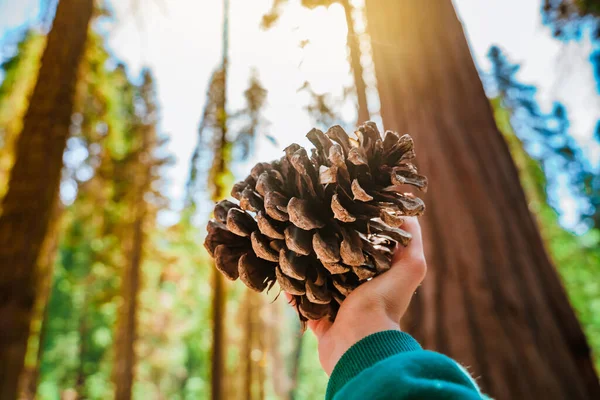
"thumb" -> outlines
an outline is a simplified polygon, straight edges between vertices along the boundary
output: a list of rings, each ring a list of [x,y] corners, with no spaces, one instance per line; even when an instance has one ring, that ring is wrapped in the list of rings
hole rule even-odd
[[[405,313],[415,291],[424,279],[427,269],[424,253],[420,226],[416,217],[409,217],[401,227],[412,235],[412,239],[407,247],[398,247],[395,252],[390,270],[375,278],[370,283],[369,292],[376,294],[385,305],[386,312],[394,321],[399,321],[401,316]]]

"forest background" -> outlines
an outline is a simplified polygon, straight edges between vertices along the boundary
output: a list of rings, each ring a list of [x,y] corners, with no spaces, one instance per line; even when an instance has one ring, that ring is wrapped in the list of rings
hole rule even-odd
[[[406,130],[417,137],[410,124],[392,124],[389,90],[408,76],[385,62],[418,44],[410,35],[394,37],[398,30],[373,11],[390,4],[386,1],[251,1],[134,0],[95,2],[78,38],[85,41],[74,83],[73,104],[64,103],[54,111],[68,116],[66,144],[57,168],[61,173],[58,201],[51,208],[41,250],[35,252],[35,303],[28,318],[30,328],[18,380],[6,393],[24,398],[182,398],[309,399],[322,397],[328,380],[319,367],[314,336],[301,334],[294,312],[274,291],[268,296],[255,296],[238,285],[217,279],[202,244],[213,201],[226,196],[232,183],[244,177],[255,162],[273,159],[291,142],[309,145],[304,135],[314,126],[324,130],[336,123],[352,131],[358,121],[373,119],[380,126]],[[455,0],[454,4],[496,121],[520,174],[510,185],[523,188],[547,250],[583,330],[593,356],[569,346],[569,353],[593,359],[597,370],[600,366],[600,25],[597,1],[496,1]],[[49,34],[59,34],[60,22],[86,20],[85,0],[0,0],[0,197],[8,194],[19,158],[18,144],[35,97],[34,88],[43,79],[40,67]],[[423,27],[441,16],[427,5],[417,7],[408,0],[389,7],[403,14],[417,13]],[[457,358],[472,367],[477,378],[492,374],[473,347]],[[453,286],[477,294],[477,289],[450,279],[443,290],[451,294]],[[536,277],[544,286],[552,288],[553,270]],[[480,381],[491,393],[502,378]],[[424,104],[423,108],[443,115],[453,111]],[[2,220],[9,213],[0,208],[0,245],[4,244]],[[59,11],[77,3],[78,8],[59,19]],[[449,77],[459,72],[436,59]],[[3,274],[2,286],[21,282]],[[10,386],[8,372],[0,381],[3,391]],[[69,48],[68,36],[61,36],[59,47]],[[464,126],[465,138],[478,131]],[[428,146],[420,146],[417,155],[428,154]],[[37,180],[22,179],[35,190]],[[503,276],[506,287],[517,284]],[[436,174],[429,174],[436,191]],[[482,268],[501,269],[487,262]],[[429,344],[443,350],[438,341]]]

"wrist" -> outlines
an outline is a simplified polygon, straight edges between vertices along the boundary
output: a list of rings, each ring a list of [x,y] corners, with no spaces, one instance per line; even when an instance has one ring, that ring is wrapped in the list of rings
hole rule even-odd
[[[343,318],[338,318],[325,337],[319,340],[319,353],[321,363],[326,373],[330,375],[333,369],[342,356],[355,344],[366,337],[379,332],[395,330],[400,331],[399,323],[393,320],[383,312],[371,312],[358,315],[354,315],[349,319]]]

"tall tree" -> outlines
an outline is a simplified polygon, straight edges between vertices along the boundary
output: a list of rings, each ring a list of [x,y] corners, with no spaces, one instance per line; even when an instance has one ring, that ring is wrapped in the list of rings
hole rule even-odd
[[[187,224],[196,210],[197,196],[199,189],[208,188],[211,201],[216,202],[226,196],[227,181],[230,174],[229,163],[231,156],[231,144],[227,135],[226,86],[226,57],[224,57],[222,65],[212,74],[207,93],[207,99],[200,124],[198,142],[193,153],[186,188],[186,211],[183,222]],[[224,322],[226,297],[226,286],[221,274],[215,269],[211,267],[211,284],[213,288],[211,302],[212,343],[211,356],[211,391],[213,399],[224,399],[223,389],[221,384],[224,373],[224,354],[225,328]],[[200,167],[207,161],[201,156],[208,153],[212,153],[212,160],[207,174],[201,174]],[[202,177],[206,178],[206,184],[199,182]]]
[[[336,104],[332,99],[330,93],[319,94],[313,90],[309,82],[306,81],[297,91],[303,91],[307,93],[309,97],[309,103],[304,107],[313,123],[326,129],[331,126],[342,123],[339,113],[335,109]]]
[[[15,54],[1,63],[0,67],[4,73],[4,77],[0,85],[0,199],[5,194],[7,181],[14,161],[14,144],[22,128],[23,117],[27,109],[29,99],[37,78],[42,52],[46,43],[45,36],[33,30],[28,30],[17,44]]]
[[[24,370],[20,378],[20,399],[25,400],[34,400],[36,393],[42,354],[41,347],[46,332],[45,327],[45,323],[48,317],[47,308],[48,301],[52,285],[52,280],[56,251],[58,247],[59,230],[62,211],[62,203],[57,203],[52,213],[48,238],[49,239],[44,241],[44,247],[41,252],[38,261],[37,269],[40,279],[37,289],[37,296],[30,328],[30,333],[24,366]]]
[[[111,346],[116,304],[119,292],[118,278],[129,264],[130,240],[133,223],[131,209],[139,195],[137,189],[146,172],[142,170],[136,175],[132,170],[139,167],[141,134],[149,127],[141,119],[148,114],[139,98],[139,89],[130,82],[123,67],[112,68],[102,37],[90,31],[85,57],[79,72],[70,136],[64,158],[63,183],[75,189],[77,193],[72,204],[65,208],[65,221],[61,225],[62,232],[52,288],[52,293],[41,329],[43,337],[40,341],[42,396],[58,396],[60,392],[71,392],[82,398],[105,398],[113,395],[110,380],[111,363],[108,356]]]
[[[600,39],[600,1],[596,0],[542,0],[542,10],[543,22],[551,27],[553,36],[566,40],[579,39],[586,30],[590,30],[593,35],[592,39]]]
[[[347,41],[349,62],[353,75],[357,99],[357,104],[358,122],[361,123],[370,120],[370,116],[367,99],[366,85],[363,75],[364,70],[361,62],[362,54],[359,37],[355,30],[353,15],[356,11],[350,0],[302,0],[302,6],[312,9],[321,6],[327,7],[334,3],[338,3],[343,7],[347,29]],[[270,12],[263,17],[262,26],[269,29],[278,19],[282,11],[283,5],[289,0],[274,0]]]
[[[583,327],[594,354],[600,354],[600,322],[595,318],[594,299],[600,297],[600,287],[590,283],[596,281],[591,277],[600,275],[600,236],[597,230],[591,229],[584,234],[575,234],[564,228],[559,223],[558,213],[548,204],[547,194],[548,190],[544,164],[532,158],[524,149],[523,143],[515,133],[512,126],[510,110],[503,106],[501,95],[491,99],[495,117],[498,127],[504,136],[519,172],[520,179],[531,209],[539,223],[541,233],[550,254],[557,266],[572,304]],[[600,359],[595,357],[596,370],[600,371]]]
[[[245,124],[237,131],[237,135],[233,141],[234,147],[240,148],[240,160],[246,160],[249,156],[253,148],[253,145],[259,134],[259,128],[264,125],[263,111],[266,104],[267,95],[267,91],[262,85],[260,81],[256,70],[253,70],[250,75],[248,88],[243,93],[246,104],[245,108],[240,110],[231,117],[234,119],[244,118]],[[266,135],[267,139],[273,142],[277,140],[271,136]]]
[[[224,179],[228,172],[229,144],[227,137],[227,115],[226,104],[229,34],[229,0],[223,0],[223,11],[222,62],[219,70],[215,77],[217,90],[215,94],[215,102],[216,118],[214,142],[214,156],[209,176],[209,183],[211,187],[211,200],[217,202],[225,196],[226,189]],[[212,283],[213,287],[212,314],[213,338],[211,364],[211,399],[220,400],[224,398],[223,382],[225,361],[224,344],[226,336],[224,323],[226,299],[226,289],[223,276],[218,272],[216,268],[212,268]]]
[[[54,21],[42,59],[39,74],[24,121],[23,129],[16,143],[15,162],[11,172],[7,192],[2,202],[0,221],[0,264],[2,271],[0,278],[0,324],[3,328],[0,334],[0,398],[16,398],[18,378],[23,367],[32,311],[35,303],[37,282],[36,265],[50,222],[51,212],[57,199],[62,163],[62,157],[69,131],[78,66],[83,54],[89,25],[93,10],[93,0],[62,0],[58,4]]]
[[[29,99],[37,78],[41,55],[45,45],[45,36],[31,29],[24,32],[17,43],[15,54],[4,61],[0,65],[4,75],[0,88],[0,200],[7,189],[7,181],[14,159],[14,144],[22,127],[23,117],[27,109]],[[39,295],[37,299],[32,320],[31,337],[39,337],[41,330],[41,321],[50,286],[55,240],[49,240],[45,242],[46,249],[41,251],[37,266],[40,276]],[[35,389],[35,378],[38,361],[37,354],[38,340],[29,340],[25,364],[26,370],[22,377],[22,389],[21,397],[25,399],[34,397],[31,391]],[[54,215],[50,220],[57,221]]]
[[[503,107],[511,114],[511,124],[522,143],[531,156],[542,163],[548,189],[548,199],[551,205],[558,209],[560,207],[558,198],[567,189],[579,204],[577,211],[582,221],[589,227],[593,227],[599,219],[600,205],[594,194],[599,190],[600,182],[596,182],[600,178],[576,141],[569,133],[570,124],[565,107],[559,103],[554,104],[552,112],[548,113],[542,112],[535,98],[537,89],[533,86],[522,83],[515,76],[521,66],[511,63],[500,48],[493,45],[488,54],[492,67],[484,80],[489,93],[500,100]]]
[[[516,169],[504,140],[498,129],[472,59],[464,33],[450,0],[424,1],[366,0],[367,17],[382,108],[382,115],[386,128],[411,133],[421,154],[420,167],[431,179],[431,190],[426,199],[428,210],[422,221],[430,274],[415,298],[408,316],[402,321],[403,327],[412,333],[427,347],[441,351],[468,365],[486,392],[496,398],[554,398],[587,399],[600,397],[600,386],[591,361],[589,347],[555,270],[547,255],[535,222],[529,211]],[[402,51],[394,44],[401,43]]]
[[[152,189],[159,176],[159,169],[167,159],[157,158],[156,152],[161,145],[156,130],[158,118],[153,79],[148,70],[143,72],[143,81],[135,102],[136,113],[132,131],[131,144],[131,152],[124,161],[126,170],[124,180],[128,185],[125,214],[128,225],[124,232],[122,243],[125,250],[125,264],[123,268],[121,284],[121,303],[115,341],[115,364],[113,374],[115,385],[115,400],[127,400],[131,398],[136,366],[136,358],[135,345],[138,334],[138,297],[142,283],[141,272],[147,238],[146,230],[156,217],[157,205],[150,202],[152,198],[160,200],[161,196]]]
[[[72,159],[72,153],[84,151],[89,155],[81,164],[68,162],[63,169],[63,182],[73,184],[79,195],[82,191],[84,199],[88,201],[95,196],[89,196],[89,186],[85,181],[91,177],[81,173],[85,171],[93,171],[100,161],[93,149],[100,146],[104,137],[101,128],[110,123],[107,119],[106,94],[102,87],[111,75],[106,68],[107,55],[102,38],[90,31],[86,46],[84,60],[80,68],[73,108],[73,122],[70,128],[70,136],[65,154],[65,159]],[[43,352],[43,345],[48,334],[49,300],[53,280],[56,249],[60,248],[60,234],[67,226],[60,221],[65,207],[62,202],[57,202],[51,220],[51,230],[45,243],[48,247],[42,251],[38,260],[38,267],[40,280],[30,333],[24,371],[21,384],[21,397],[25,399],[34,398],[36,392]],[[83,363],[80,363],[78,370],[83,379]],[[98,189],[96,185],[91,185],[91,190]],[[28,66],[22,65],[26,73]],[[80,345],[80,350],[84,350],[85,346]],[[11,90],[19,90],[18,86]],[[78,201],[75,207],[79,207]],[[67,219],[71,219],[72,213]],[[76,177],[83,177],[83,180]]]

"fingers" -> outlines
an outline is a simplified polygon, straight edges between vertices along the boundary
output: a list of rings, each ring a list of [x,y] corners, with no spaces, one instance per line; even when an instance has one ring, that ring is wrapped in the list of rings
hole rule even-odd
[[[392,262],[394,267],[394,264],[402,259],[420,259],[424,257],[423,244],[422,239],[421,228],[417,217],[406,217],[400,229],[402,229],[411,234],[412,238],[408,246],[404,247],[399,245],[395,253]]]
[[[415,291],[424,279],[427,270],[423,249],[423,244],[420,225],[416,217],[407,217],[401,228],[412,235],[412,239],[407,247],[399,246],[394,254],[390,270],[359,287],[344,301],[338,317],[346,312],[352,313],[352,318],[364,309],[378,309],[385,312],[389,318],[397,323],[405,312]],[[332,322],[327,317],[317,321],[308,321],[306,326],[313,331],[317,338],[321,338],[332,326]],[[286,293],[287,301],[293,303],[293,297]]]
[[[381,297],[385,304],[387,313],[396,320],[399,320],[406,310],[415,291],[424,279],[427,269],[423,251],[421,232],[420,226],[416,217],[406,218],[402,228],[414,236],[406,248],[400,245],[393,257],[391,269],[382,275],[372,280],[377,286],[369,289]]]
[[[423,244],[420,225],[416,217],[406,218],[402,228],[412,235],[412,239],[409,243],[407,247],[398,246],[392,260],[391,270],[385,274],[413,275],[416,282],[414,286],[418,286],[424,278],[426,271],[426,264],[424,254]]]

